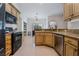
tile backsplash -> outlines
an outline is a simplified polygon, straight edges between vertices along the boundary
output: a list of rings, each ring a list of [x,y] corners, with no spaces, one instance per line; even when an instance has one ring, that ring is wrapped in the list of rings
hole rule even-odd
[[[79,18],[75,19],[74,19],[68,22],[67,25],[68,29],[79,29]]]
[[[77,34],[79,34],[79,18],[75,18],[77,19],[74,19],[68,22],[67,25],[67,26],[69,30],[67,31]]]
[[[67,31],[75,34],[79,34],[79,29],[70,29]]]

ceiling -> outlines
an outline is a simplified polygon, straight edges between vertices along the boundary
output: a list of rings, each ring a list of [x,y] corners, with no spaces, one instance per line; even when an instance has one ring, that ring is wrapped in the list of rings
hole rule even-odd
[[[20,9],[22,14],[26,17],[34,17],[43,18],[47,17],[51,15],[62,15],[63,13],[63,3],[16,3],[16,4],[19,8]]]

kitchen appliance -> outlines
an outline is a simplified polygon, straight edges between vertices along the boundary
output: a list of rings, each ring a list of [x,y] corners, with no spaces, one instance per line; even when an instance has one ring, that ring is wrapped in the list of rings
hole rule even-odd
[[[4,35],[5,35],[3,31],[4,30],[0,30],[0,56],[4,56],[5,54],[5,45],[4,42],[5,44],[5,39]]]
[[[59,55],[63,55],[63,54],[64,50],[63,52],[64,48],[64,36],[59,34],[55,34],[55,48],[57,52]]]
[[[17,33],[12,33],[12,54],[13,54],[21,47],[22,41],[22,33],[20,32],[15,32]]]
[[[5,19],[6,23],[12,24],[16,24],[16,17],[7,12],[6,13],[6,17],[5,15],[6,21]]]
[[[6,27],[5,32],[9,32],[12,33],[13,32],[13,28],[11,27]]]
[[[11,26],[11,25],[15,25],[16,25],[16,17],[5,11],[5,3],[0,3],[0,56],[2,56],[6,55],[6,54],[7,49],[6,51],[7,48],[5,47],[9,47],[5,45],[7,45],[6,42],[7,40],[5,39],[9,39],[7,38],[6,37],[11,37],[8,35],[6,36],[6,33],[13,33],[13,32],[15,28],[12,27],[14,26]],[[14,38],[14,42],[15,42],[17,47],[20,46],[19,43],[16,42]],[[14,33],[13,38],[20,37],[18,36],[15,34]],[[7,27],[6,25],[7,23],[10,27],[9,26]],[[20,42],[22,40],[16,40]],[[10,40],[12,39],[9,38]],[[10,43],[9,45],[11,45]]]
[[[5,18],[4,14],[5,16],[5,4],[4,3],[0,3],[0,56],[4,56],[5,54],[5,30],[3,29],[5,29],[4,25],[4,21],[6,20],[4,20]]]

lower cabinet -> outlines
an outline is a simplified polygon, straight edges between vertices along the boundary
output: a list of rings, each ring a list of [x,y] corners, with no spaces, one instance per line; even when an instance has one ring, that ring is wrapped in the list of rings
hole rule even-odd
[[[51,32],[35,32],[35,45],[48,45],[46,46],[54,47],[55,43],[54,45],[54,40],[53,33]]]
[[[54,46],[53,34],[50,32],[49,32],[45,33],[45,35],[44,44],[51,47],[55,47]]]
[[[6,37],[5,44],[5,55],[8,56],[12,53],[11,42],[11,33],[6,33]]]
[[[77,40],[74,38],[68,37],[64,37],[64,41],[65,39],[64,44],[64,56],[78,56],[78,40]]]
[[[44,41],[44,33],[40,33],[42,32],[38,33],[35,33],[35,45],[43,45]]]
[[[35,32],[35,43],[36,45],[46,45],[50,47],[54,47],[56,51],[56,48],[55,47],[56,47],[56,44],[58,44],[57,48],[59,51],[61,50],[59,50],[61,48],[60,45],[58,43],[56,43],[56,38],[55,38],[55,34],[53,34],[52,32]],[[63,50],[61,52],[63,51],[64,54],[64,56],[78,56],[79,55],[79,41],[76,39],[75,38],[72,38],[67,36],[64,36],[63,48],[64,47]],[[59,46],[59,47],[58,46]],[[60,48],[59,47],[60,47]]]
[[[78,49],[72,45],[68,43],[65,42],[64,47],[64,56],[77,56],[78,54]]]

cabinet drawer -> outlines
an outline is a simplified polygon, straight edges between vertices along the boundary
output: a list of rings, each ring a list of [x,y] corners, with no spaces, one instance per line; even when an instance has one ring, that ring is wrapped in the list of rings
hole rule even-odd
[[[76,46],[78,46],[78,41],[73,38],[67,37],[65,37],[65,42],[67,42],[72,44]]]

